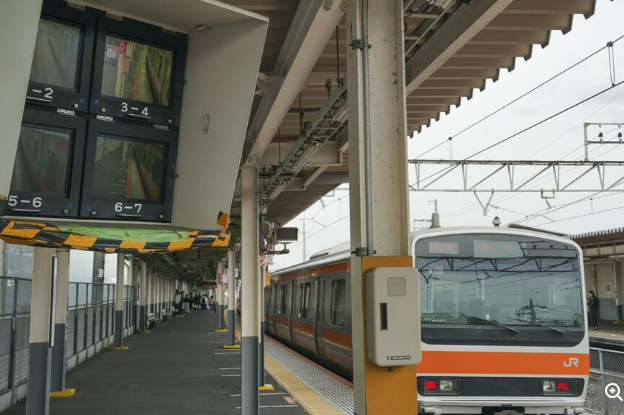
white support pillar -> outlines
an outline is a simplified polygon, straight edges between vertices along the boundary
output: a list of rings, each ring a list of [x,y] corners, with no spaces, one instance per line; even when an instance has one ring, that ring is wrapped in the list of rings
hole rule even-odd
[[[140,261],[139,268],[139,294],[138,301],[139,305],[138,322],[138,330],[140,333],[146,331],[147,314],[148,294],[147,271],[147,265],[144,261]]]
[[[53,315],[54,277],[54,250],[47,248],[34,248],[30,327],[30,351],[28,387],[26,409],[26,415],[49,415],[49,402],[51,367],[50,363],[51,357],[51,344],[53,340],[51,334],[51,322],[54,321]]]
[[[68,301],[69,279],[69,268],[70,254],[69,250],[56,250],[57,264],[57,277],[56,288],[55,311],[54,338],[54,344],[52,348],[51,389],[53,396],[71,396],[75,393],[75,389],[65,389],[66,383],[67,355],[66,357],[66,328]]]
[[[360,415],[377,415],[395,413],[415,415],[418,411],[417,404],[415,366],[396,367],[392,372],[368,362],[366,351],[367,335],[364,308],[366,298],[365,273],[368,269],[380,267],[412,267],[409,251],[409,211],[408,207],[406,110],[403,23],[403,0],[347,0],[347,24],[353,40],[362,40],[353,44],[364,47],[347,48],[349,125],[351,238],[352,250],[357,250],[361,256],[351,256],[351,293],[354,394],[355,412]]]
[[[256,165],[250,167],[246,166],[242,168],[242,213],[241,217],[242,237],[242,314],[241,323],[242,365],[242,415],[258,415],[259,410],[258,403],[258,343],[259,339],[258,310],[258,293],[259,289],[258,266],[259,257],[258,250],[258,199],[257,194],[258,170]]]
[[[236,257],[236,253],[233,249],[228,252],[228,306],[228,345],[231,349],[236,346],[235,341],[236,315],[235,306],[235,277]]]
[[[120,253],[117,256],[116,278],[115,311],[114,345],[113,349],[126,350],[127,348],[123,346],[124,312],[124,302],[125,280],[124,276],[125,270],[125,255]]]
[[[217,264],[217,285],[218,289],[217,302],[218,331],[225,331],[224,316],[224,283],[223,279],[224,269],[224,265],[223,261],[219,260]]]

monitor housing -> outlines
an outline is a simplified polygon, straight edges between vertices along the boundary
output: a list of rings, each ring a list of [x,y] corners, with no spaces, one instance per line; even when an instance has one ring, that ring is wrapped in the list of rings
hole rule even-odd
[[[215,230],[223,227],[217,222],[220,212],[230,211],[268,26],[268,18],[216,0],[176,0],[173,8],[170,0],[71,0],[71,4],[56,0],[43,0],[43,14],[40,3],[9,1],[0,14],[0,20],[8,33],[19,33],[20,36],[0,38],[0,56],[11,56],[11,61],[2,85],[0,123],[3,127],[0,142],[0,216],[8,220],[27,220],[61,226],[114,227],[138,229]],[[75,150],[71,173],[71,210],[66,214],[61,211],[18,212],[7,207],[25,103],[62,120],[64,127],[76,122],[85,123],[84,132],[75,136],[76,144],[82,141],[83,151]],[[136,217],[121,217],[110,210],[110,200],[85,194],[86,184],[85,174],[94,174],[95,167],[86,154],[87,147],[97,145],[87,137],[104,122],[113,129],[104,133],[150,143],[162,133],[166,138],[166,170],[162,177],[162,198],[143,201],[156,211]],[[124,114],[116,91],[102,94],[107,35],[125,40],[125,49],[133,42],[159,49],[158,53],[173,58],[170,91],[163,105],[148,107],[149,120]],[[63,84],[79,88],[80,96],[69,88],[62,90],[75,98],[64,103],[59,99],[62,87],[56,87],[51,102],[26,99],[41,16],[52,21],[60,20],[84,28],[79,82]],[[94,98],[103,98],[105,105],[113,105],[104,113],[92,103]],[[96,205],[96,215],[85,216],[82,207]],[[109,52],[119,51],[122,42],[111,39]],[[111,208],[132,199],[123,192]],[[124,69],[128,60],[117,55],[118,68]],[[151,132],[133,136],[132,129]],[[75,42],[67,42],[72,45],[72,56],[76,56]],[[33,81],[50,81],[45,77],[34,77]],[[87,51],[92,30],[91,52]],[[98,37],[105,39],[103,44],[96,44]],[[134,98],[129,104],[145,102]],[[100,67],[95,66],[95,59],[100,59]],[[161,220],[162,208],[168,210]],[[34,121],[45,123],[45,117]],[[172,114],[172,122],[165,116]],[[74,161],[80,155],[80,164]],[[102,207],[96,203],[109,203]],[[56,8],[63,12],[49,11]],[[163,149],[157,146],[148,149]]]

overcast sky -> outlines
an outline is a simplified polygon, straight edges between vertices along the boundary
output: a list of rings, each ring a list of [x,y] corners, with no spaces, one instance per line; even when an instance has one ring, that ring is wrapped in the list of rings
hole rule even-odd
[[[472,100],[463,100],[462,104],[408,141],[409,157],[414,158],[440,142],[445,140],[571,65],[624,34],[624,0],[597,0],[596,14],[588,20],[576,15],[572,31],[566,35],[553,31],[549,47],[535,46],[530,60],[517,59],[513,72],[502,71],[498,82],[489,81],[484,92],[475,91]],[[590,199],[591,193],[559,193],[550,201],[551,209],[538,193],[525,194],[495,193],[486,217],[473,193],[410,192],[410,212],[412,221],[431,217],[433,202],[437,198],[443,226],[490,225],[496,215],[505,223],[520,221],[525,225],[574,234],[624,226],[624,193],[601,193]],[[591,59],[461,135],[453,139],[453,159],[463,159],[484,148],[532,125],[611,86],[608,53],[604,50]],[[624,123],[624,84],[474,158],[484,160],[583,160],[583,122]],[[346,185],[325,197],[289,224],[300,228],[300,240],[305,217],[306,227],[306,256],[349,240],[349,210],[348,191]],[[590,147],[590,160],[624,160],[624,145],[598,145]],[[275,258],[275,262],[282,267],[301,262],[303,258],[303,241],[290,245],[291,254]],[[614,46],[617,82],[624,80],[624,38]],[[590,138],[596,138],[601,130],[605,140],[617,139],[617,134],[624,131],[616,126],[590,127]],[[434,184],[439,188],[456,188],[462,179],[459,170]],[[593,171],[572,186],[576,188],[594,188],[599,185],[598,174]],[[487,189],[508,187],[509,180],[507,174],[500,174],[482,185]],[[449,159],[449,146],[445,144],[422,157],[429,159]],[[553,188],[554,174],[542,175],[530,188]],[[469,182],[473,184],[482,179],[492,167],[470,170]],[[624,176],[624,167],[606,171],[606,183]],[[516,171],[517,183],[539,171],[533,167]],[[561,181],[565,183],[584,170],[561,170]],[[431,175],[446,166],[433,166],[422,169],[421,179]],[[415,169],[410,165],[410,184],[415,182]],[[490,194],[482,194],[481,198],[485,204]],[[423,222],[415,221],[413,226],[428,226]],[[539,212],[546,216],[530,217]],[[583,198],[587,200],[565,206]]]

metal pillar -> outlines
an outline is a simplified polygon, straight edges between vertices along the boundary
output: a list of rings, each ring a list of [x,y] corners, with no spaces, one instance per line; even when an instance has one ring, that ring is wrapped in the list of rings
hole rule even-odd
[[[224,314],[224,292],[223,275],[224,265],[222,260],[217,263],[217,285],[218,289],[217,300],[217,308],[218,326],[218,330],[225,331]]]
[[[403,0],[347,0],[347,25],[352,34],[352,42],[347,51],[349,124],[351,240],[352,249],[359,254],[351,257],[351,291],[354,395],[355,413],[362,415],[375,415],[397,413],[414,415],[418,413],[415,370],[415,366],[397,367],[392,371],[375,366],[368,361],[366,353],[365,275],[367,269],[385,266],[412,266],[409,256],[409,223],[407,169],[407,143],[405,81],[403,41]]]
[[[124,309],[125,273],[125,254],[117,254],[116,282],[115,311],[115,320],[114,343],[114,349],[128,349],[123,347]]]
[[[55,311],[54,338],[54,344],[52,348],[51,379],[51,391],[56,394],[51,396],[71,396],[76,390],[65,390],[66,382],[66,370],[67,366],[66,361],[66,327],[68,300],[69,278],[69,268],[70,254],[69,250],[56,250],[57,264],[57,277],[56,288]]]
[[[258,301],[259,332],[258,359],[258,382],[260,390],[265,390],[264,373],[264,318],[265,320],[264,311],[264,288],[265,284],[264,277],[264,270],[262,266],[259,266],[259,270],[258,274],[259,278]]]
[[[229,328],[228,337],[228,346],[232,347],[236,346],[235,341],[236,314],[235,307],[235,298],[236,294],[235,283],[236,252],[231,249],[228,253],[228,330]]]
[[[138,304],[139,302],[138,325],[138,331],[143,333],[146,329],[147,313],[147,290],[148,286],[147,281],[147,267],[145,262],[141,260],[139,267],[139,275],[138,277],[139,281]]]
[[[30,337],[30,352],[28,386],[26,408],[26,415],[49,415],[49,402],[51,367],[50,363],[51,357],[51,351],[50,346],[54,344],[51,332],[51,322],[55,320],[53,315],[54,287],[54,250],[46,248],[34,248],[31,306]]]
[[[259,411],[258,404],[259,400],[258,391],[258,343],[259,337],[258,314],[258,292],[259,288],[258,269],[258,210],[257,187],[258,174],[257,165],[242,167],[242,213],[241,217],[242,237],[242,305],[241,331],[242,335],[242,415],[257,415]]]

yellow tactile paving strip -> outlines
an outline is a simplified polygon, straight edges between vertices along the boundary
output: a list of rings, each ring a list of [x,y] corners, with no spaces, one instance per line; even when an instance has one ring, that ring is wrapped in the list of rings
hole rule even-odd
[[[300,380],[295,374],[265,353],[265,369],[279,384],[283,386],[298,403],[312,415],[343,415],[343,412],[337,409],[325,399],[315,390]],[[239,342],[241,334],[240,330],[237,326],[235,334]]]
[[[300,405],[313,415],[343,415],[343,412],[338,410],[332,405],[324,399],[321,395],[299,379],[296,375],[269,356],[265,354],[265,368],[297,401]]]

